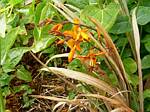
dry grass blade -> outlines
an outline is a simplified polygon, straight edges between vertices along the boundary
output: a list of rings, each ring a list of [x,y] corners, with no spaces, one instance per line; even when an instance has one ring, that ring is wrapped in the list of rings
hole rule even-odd
[[[111,38],[108,34],[106,30],[101,26],[99,22],[98,22],[93,18],[89,17],[90,20],[96,25],[97,29],[97,31],[98,29],[100,33],[101,31],[103,35],[106,42],[107,43],[105,43],[107,47],[109,50],[107,51],[108,53],[108,55],[106,55],[106,58],[108,58],[108,60],[112,62],[114,61],[116,63],[113,65],[117,65],[116,66],[112,68],[115,69],[116,74],[118,74],[119,78],[118,80],[122,88],[122,90],[128,90],[130,88],[129,83],[127,77],[127,75],[125,71],[124,66],[121,59],[119,54]],[[128,99],[128,95],[126,92],[126,98],[127,102],[129,102]],[[112,57],[112,61],[111,59]]]
[[[66,102],[66,103],[79,105],[84,104],[82,103],[89,101],[86,99],[76,99],[70,100],[68,99],[55,97],[49,96],[35,95],[30,95],[31,97],[43,99],[47,99],[60,102]]]
[[[57,74],[68,77],[69,78],[70,78],[81,81],[82,82],[84,82],[93,86],[100,89],[100,90],[104,90],[103,91],[108,93],[109,94],[113,96],[114,95],[115,95],[114,98],[124,104],[124,100],[121,99],[125,99],[118,94],[116,96],[116,92],[117,93],[115,89],[105,82],[101,80],[95,78],[84,73],[79,72],[63,68],[51,67],[48,68],[50,69],[44,68],[40,69],[44,71],[49,71],[54,73]]]
[[[52,111],[52,112],[56,112],[57,108],[61,108],[59,107],[63,108],[65,106],[66,102],[58,102],[54,107]]]
[[[69,16],[63,11],[56,6],[52,4],[49,5],[51,5],[56,9],[67,19],[69,20],[67,21],[73,22],[73,18],[72,18]]]
[[[48,61],[47,59],[46,65],[52,60],[56,58],[67,57],[69,56],[69,53],[65,53],[63,54],[59,54],[52,56]]]
[[[111,107],[113,104],[113,106],[118,108],[119,107],[128,112],[131,112],[133,110],[131,109],[126,105],[125,105],[118,101],[114,99],[106,97],[101,95],[95,94],[82,94],[78,96],[92,97],[104,100],[111,104]]]
[[[138,68],[139,82],[139,94],[140,108],[139,112],[144,112],[143,97],[143,87],[142,72],[141,64],[140,51],[140,37],[137,23],[136,16],[136,7],[133,11],[132,16],[132,23],[134,38],[135,43],[136,55]]]

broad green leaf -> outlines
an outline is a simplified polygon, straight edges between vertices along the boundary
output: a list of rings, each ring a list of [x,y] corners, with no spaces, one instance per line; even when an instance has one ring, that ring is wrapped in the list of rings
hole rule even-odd
[[[138,5],[150,7],[150,0],[142,0],[138,3],[141,3]],[[135,2],[135,1],[134,0],[134,2]]]
[[[12,92],[10,87],[8,86],[4,86],[2,90],[3,94],[3,96],[7,97],[7,96],[11,94],[11,92]]]
[[[41,16],[41,13],[45,5],[45,4],[46,3],[42,2],[38,4],[36,8],[34,19],[35,24],[38,24]]]
[[[125,69],[128,74],[132,74],[136,72],[137,70],[137,65],[135,61],[136,60],[134,60],[131,58],[127,58],[123,60],[123,63],[125,67]]]
[[[27,90],[31,87],[29,85],[23,84],[22,85],[14,87],[13,90],[14,93],[21,92],[19,91],[26,90]]]
[[[115,34],[119,34],[129,32],[131,31],[131,25],[128,20],[129,19],[123,16],[119,16],[116,22],[109,31],[111,33]]]
[[[88,5],[88,0],[67,0],[67,3],[79,8],[82,9],[87,5]]]
[[[149,98],[150,98],[150,89],[146,89],[145,91],[144,89],[144,93],[143,96],[144,94],[144,99]]]
[[[148,52],[150,52],[150,41],[146,43],[145,42],[145,47]]]
[[[40,39],[41,35],[41,30],[36,27],[35,27],[33,31],[34,40],[35,42]]]
[[[14,6],[14,5],[18,5],[16,4],[22,3],[23,0],[10,0],[9,3]]]
[[[0,28],[1,26],[0,31],[0,39],[1,37],[4,38],[5,37],[6,25],[6,19],[5,14],[0,14]]]
[[[22,57],[24,53],[30,50],[30,48],[26,47],[18,47],[16,48],[10,49],[10,50],[7,57],[5,62],[2,67],[3,67],[3,70],[7,73],[14,70],[16,65],[18,64]]]
[[[35,53],[36,53],[46,48],[52,44],[56,39],[57,38],[53,37],[47,36],[49,37],[41,38],[41,39],[36,41],[33,46],[31,50]]]
[[[114,3],[110,3],[110,4],[106,6],[107,7],[103,9],[97,8],[99,7],[93,6],[91,5],[84,8],[81,13],[81,18],[83,21],[84,22],[88,25],[93,25],[88,18],[89,16],[94,18],[98,20],[102,25],[105,29],[109,30],[113,25],[115,22],[120,9],[120,6],[119,5]]]
[[[150,68],[150,55],[147,55],[143,57],[142,62],[142,69],[145,69]]]
[[[148,24],[146,23],[150,22],[150,7],[139,6],[137,13],[137,20],[138,24],[143,25]]]
[[[149,23],[143,26],[143,30],[148,33],[150,33],[150,21]]]
[[[81,62],[79,59],[74,59],[70,64],[69,62],[68,68],[73,70],[82,72],[86,72],[86,68]]]
[[[30,82],[32,81],[32,77],[30,72],[23,67],[25,66],[19,66],[21,67],[17,69],[16,76],[17,78],[25,81]]]
[[[48,3],[47,6],[46,4],[42,10],[41,14],[40,21],[45,20],[47,18],[53,18],[51,17],[55,14],[54,9],[55,8],[52,8]]]
[[[128,75],[128,79],[129,81],[133,86],[134,87],[136,88],[139,83],[139,79],[137,75],[133,74],[132,75]]]
[[[16,40],[19,28],[19,27],[12,29],[6,36],[5,38],[0,38],[1,46],[1,53],[0,51],[1,57],[1,64],[2,66],[5,62],[5,60],[7,56],[9,49],[11,48],[15,41]]]
[[[150,42],[150,34],[146,35],[141,41],[143,43],[145,43]]]
[[[122,37],[118,38],[118,40],[116,42],[116,46],[119,47],[125,46],[128,42],[127,38],[123,37]]]
[[[0,76],[0,87],[2,87],[10,84],[10,82],[13,78],[14,77],[5,73],[2,73]]]

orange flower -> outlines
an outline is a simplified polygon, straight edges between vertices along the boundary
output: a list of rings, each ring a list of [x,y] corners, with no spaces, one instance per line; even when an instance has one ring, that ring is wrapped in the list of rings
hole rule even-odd
[[[51,34],[53,34],[57,36],[62,36],[63,34],[59,31],[62,29],[63,25],[61,24],[57,24],[53,26],[49,32]]]
[[[68,62],[71,62],[75,53],[76,45],[71,49],[71,50],[68,57]]]
[[[94,53],[90,53],[86,56],[76,56],[78,57],[76,58],[83,59],[83,61],[89,61],[89,65],[93,67],[95,64],[96,66],[96,56],[100,56],[100,55],[104,54],[104,52],[100,52],[96,54]]]
[[[68,40],[67,44],[70,49],[71,49],[68,57],[68,61],[71,62],[75,53],[76,50],[81,51],[80,44],[80,42],[78,42],[72,39],[71,39],[69,40]]]
[[[59,23],[59,24],[54,25],[51,30],[52,31],[60,31],[62,29],[63,25]]]

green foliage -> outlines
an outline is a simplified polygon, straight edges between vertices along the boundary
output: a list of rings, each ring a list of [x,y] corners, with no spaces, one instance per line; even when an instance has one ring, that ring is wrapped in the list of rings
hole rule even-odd
[[[70,4],[79,8],[82,9],[87,5],[89,4],[88,1],[90,0],[66,0],[68,4]]]
[[[116,22],[115,23],[109,31],[111,33],[116,34],[120,34],[128,32],[131,32],[131,28],[132,30],[131,25],[127,17],[125,16],[121,16],[120,14],[117,18]]]
[[[95,18],[100,21],[103,27],[108,30],[112,27],[116,19],[120,9],[120,6],[119,5],[114,3],[111,3],[108,5],[103,9],[101,9],[95,6],[91,5],[87,6],[82,10],[81,15],[81,19],[88,25],[92,25],[92,24],[88,18],[89,16]]]
[[[16,77],[20,79],[25,81],[30,82],[32,81],[31,73],[24,68],[24,66],[20,66],[17,70],[16,75]]]
[[[4,72],[6,72],[7,73],[15,70],[15,66],[19,63],[21,59],[24,54],[25,53],[30,50],[28,47],[18,47],[10,49],[8,55],[7,55],[5,63],[3,64],[3,68]]]
[[[128,74],[132,74],[136,72],[137,70],[137,65],[135,61],[131,58],[125,58],[123,61],[126,71]]]
[[[10,0],[9,3],[14,6],[15,5],[16,5],[23,2],[23,0]]]
[[[150,58],[150,55],[147,55],[143,57],[142,62],[142,69],[145,69],[150,68],[150,60],[149,62]]]
[[[148,24],[146,23],[150,22],[150,7],[139,6],[137,14],[137,18],[138,24],[143,25]]]
[[[86,72],[86,69],[84,65],[82,65],[81,61],[77,59],[74,59],[70,64],[69,62],[68,68],[76,71]]]
[[[13,29],[8,33],[7,34],[5,38],[0,38],[1,44],[2,42],[1,47],[1,64],[2,66],[5,62],[5,60],[10,49],[13,45],[17,37],[18,32],[19,28],[19,27]]]

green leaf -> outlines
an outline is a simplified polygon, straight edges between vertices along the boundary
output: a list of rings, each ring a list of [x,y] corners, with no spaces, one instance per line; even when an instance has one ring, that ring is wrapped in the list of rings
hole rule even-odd
[[[18,47],[16,48],[10,49],[10,50],[7,57],[5,62],[2,67],[4,68],[2,69],[6,72],[5,73],[11,72],[9,71],[13,71],[13,70],[17,64],[18,64],[22,57],[24,53],[30,50],[30,48],[26,47]]]
[[[19,66],[21,67],[17,69],[16,76],[17,78],[25,81],[30,82],[32,81],[32,77],[30,72],[25,69],[24,66]]]
[[[144,89],[143,97],[144,95],[144,99],[149,98],[150,98],[150,89],[146,89],[145,91]]]
[[[137,13],[137,20],[138,24],[143,25],[148,24],[146,23],[150,22],[150,7],[139,6]]]
[[[136,72],[137,70],[137,65],[135,61],[136,60],[134,60],[131,58],[127,58],[123,60],[123,63],[125,67],[125,69],[128,74],[132,74]]]
[[[150,41],[144,44],[147,51],[150,52]]]
[[[46,48],[52,44],[56,39],[56,37],[52,36],[53,37],[47,36],[49,37],[42,38],[34,43],[34,44],[31,50],[35,53],[36,53]]]
[[[119,34],[129,32],[131,31],[131,24],[129,22],[128,18],[123,16],[119,16],[116,22],[109,31],[111,33],[115,34]]]
[[[86,72],[86,68],[81,62],[79,59],[74,59],[70,64],[69,62],[68,69],[71,69],[77,71]]]
[[[143,43],[145,43],[150,42],[150,34],[146,35],[141,41]]]
[[[2,87],[10,84],[10,82],[13,78],[13,77],[5,73],[2,73],[0,76],[0,87]]]
[[[7,56],[9,49],[11,48],[15,41],[16,40],[19,28],[19,27],[12,29],[6,36],[5,38],[0,38],[1,46],[1,54],[0,52],[1,56],[1,64],[2,66],[5,62],[5,60]]]
[[[6,97],[11,94],[11,90],[9,86],[4,86],[2,90],[3,96]]]
[[[21,92],[19,91],[25,90],[29,90],[30,86],[25,84],[23,84],[19,86],[15,86],[13,89],[14,93]]]
[[[18,5],[16,4],[22,3],[23,0],[10,0],[9,3],[14,6],[14,5]]]
[[[133,75],[128,75],[128,79],[129,81],[133,86],[134,87],[136,88],[139,83],[138,75],[137,75],[131,74]]]
[[[107,7],[103,9],[97,8],[99,7],[93,6],[91,5],[84,8],[81,13],[81,19],[88,25],[93,25],[89,20],[88,18],[89,16],[94,18],[98,20],[99,20],[99,21],[105,29],[109,30],[113,25],[115,22],[120,9],[120,6],[119,5],[114,3],[110,3],[110,4],[106,6]]]
[[[67,0],[67,3],[79,8],[82,9],[87,5],[88,5],[88,1],[86,0]]]
[[[150,68],[150,55],[148,55],[144,56],[144,58],[142,60],[142,69],[145,69]]]
[[[41,14],[40,21],[45,20],[47,18],[52,18],[52,17],[54,14],[55,13],[53,8],[48,4],[46,5],[45,6],[42,11]]]
[[[4,38],[5,37],[6,25],[6,19],[5,14],[0,14],[0,27],[1,25],[0,32],[0,37]]]
[[[125,46],[128,42],[127,38],[123,37],[122,37],[118,38],[118,40],[116,42],[116,46],[119,47]]]
[[[42,2],[37,5],[35,14],[34,19],[35,24],[38,24],[41,16],[41,13],[45,5],[45,4],[46,3]]]

